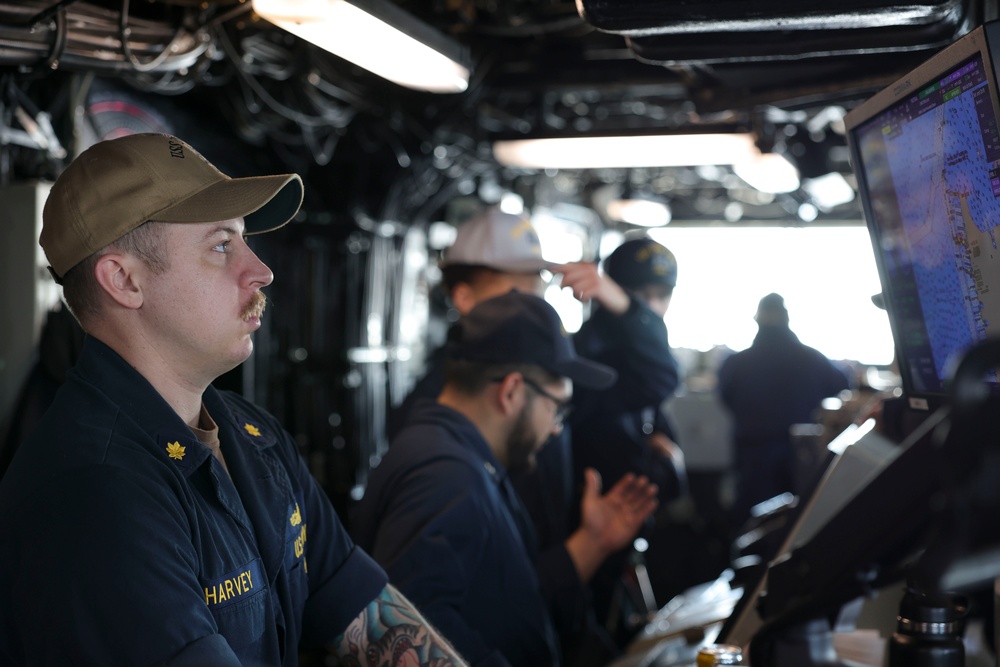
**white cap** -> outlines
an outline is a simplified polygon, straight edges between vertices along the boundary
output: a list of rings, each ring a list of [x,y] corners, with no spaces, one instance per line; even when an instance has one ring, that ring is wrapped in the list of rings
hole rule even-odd
[[[549,267],[550,263],[543,260],[538,234],[527,218],[503,212],[499,208],[491,207],[473,216],[459,226],[454,244],[445,251],[441,265],[445,267],[452,265],[469,265],[482,266],[509,273],[532,273]]]

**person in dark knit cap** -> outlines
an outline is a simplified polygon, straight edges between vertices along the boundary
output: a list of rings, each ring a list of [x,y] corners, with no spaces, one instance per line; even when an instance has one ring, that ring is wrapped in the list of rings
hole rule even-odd
[[[664,319],[677,281],[677,260],[667,248],[647,237],[624,242],[603,260],[604,281],[596,282],[597,266],[584,264],[564,276],[562,285],[570,285],[582,298],[594,300],[598,305],[573,339],[580,355],[614,368],[619,378],[613,386],[603,389],[581,389],[574,398],[574,412],[569,424],[576,480],[580,480],[586,467],[596,469],[608,485],[627,474],[643,474],[658,486],[661,505],[680,497],[687,490],[683,455],[662,406],[675,392],[679,383],[679,367],[671,352]],[[612,599],[628,560],[629,550],[623,550],[607,560],[591,583],[598,618],[603,620],[612,611]]]

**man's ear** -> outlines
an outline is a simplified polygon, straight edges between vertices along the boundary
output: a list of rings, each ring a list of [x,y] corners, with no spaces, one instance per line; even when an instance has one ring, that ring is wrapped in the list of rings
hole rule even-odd
[[[498,390],[497,397],[498,405],[504,415],[507,416],[515,414],[521,410],[526,399],[526,389],[523,376],[518,372],[512,372],[505,376],[502,381],[498,383]]]
[[[463,282],[459,282],[453,287],[451,295],[452,304],[459,313],[463,315],[468,313],[476,304],[475,292],[470,284]]]
[[[125,308],[136,309],[142,305],[143,295],[135,272],[137,260],[131,256],[119,253],[109,253],[100,257],[95,266],[95,277],[99,285],[112,299]]]

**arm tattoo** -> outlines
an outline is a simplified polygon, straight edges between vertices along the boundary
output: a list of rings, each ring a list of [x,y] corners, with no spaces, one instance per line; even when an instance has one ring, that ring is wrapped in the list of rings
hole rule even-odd
[[[342,667],[466,667],[467,663],[456,652],[401,593],[388,584],[335,641],[333,647]]]

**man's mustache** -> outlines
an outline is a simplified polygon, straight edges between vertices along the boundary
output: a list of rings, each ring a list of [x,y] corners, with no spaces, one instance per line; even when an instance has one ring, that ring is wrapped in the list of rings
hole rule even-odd
[[[266,308],[267,298],[262,292],[258,291],[253,294],[249,303],[244,309],[241,315],[241,319],[246,320],[253,318],[260,318]]]

